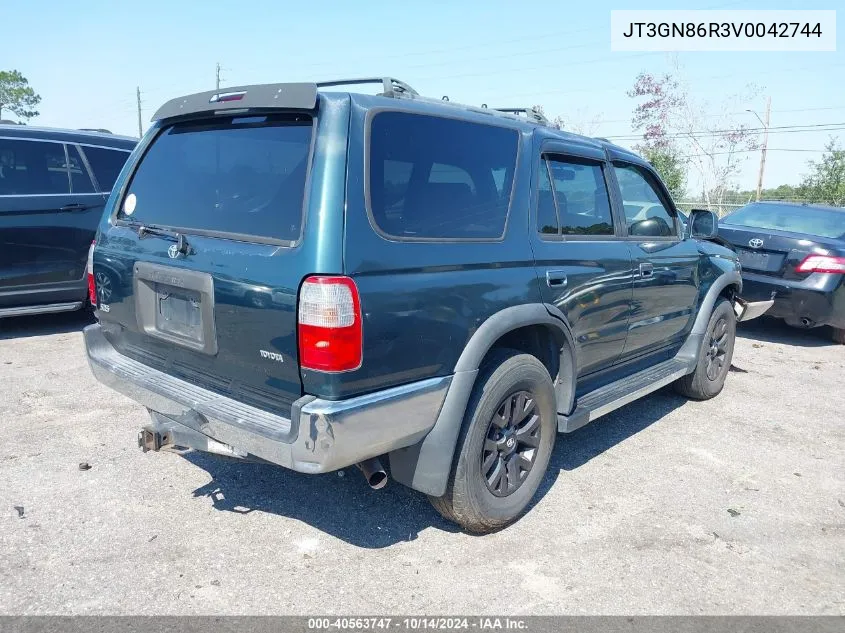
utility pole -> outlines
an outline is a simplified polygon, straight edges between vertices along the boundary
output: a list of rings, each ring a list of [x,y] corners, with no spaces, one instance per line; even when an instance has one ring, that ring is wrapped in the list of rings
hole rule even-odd
[[[139,87],[136,87],[137,112],[138,122],[138,133],[139,137],[143,137],[142,118],[142,111],[141,92]]]
[[[771,99],[770,95],[767,99],[767,103],[765,116],[763,141],[761,149],[761,154],[759,171],[756,195],[756,200],[760,201],[762,192],[764,172],[766,159],[768,137],[769,133],[771,103]]]
[[[216,90],[219,90],[220,86],[221,74],[221,65],[218,61],[216,64]]]

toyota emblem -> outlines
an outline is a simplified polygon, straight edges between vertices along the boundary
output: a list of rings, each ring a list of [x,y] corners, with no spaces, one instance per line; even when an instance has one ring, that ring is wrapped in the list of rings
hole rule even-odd
[[[168,256],[173,259],[179,258],[178,257],[180,253],[179,247],[175,243],[168,248]]]
[[[760,238],[752,238],[748,243],[749,246],[756,249],[762,247],[763,243],[764,243],[762,239]]]

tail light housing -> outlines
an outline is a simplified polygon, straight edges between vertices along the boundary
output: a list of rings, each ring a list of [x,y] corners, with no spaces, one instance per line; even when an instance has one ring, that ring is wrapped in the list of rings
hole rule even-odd
[[[353,279],[340,276],[309,276],[303,283],[299,291],[298,322],[299,360],[301,368],[329,372],[342,372],[360,368],[362,361],[362,321],[359,294]]]
[[[845,257],[811,254],[804,259],[795,270],[801,273],[812,273],[816,272],[823,273],[845,273]]]
[[[93,271],[93,255],[96,241],[92,241],[88,254],[86,267],[87,273],[88,292],[90,303],[97,308],[97,293],[95,279]]]

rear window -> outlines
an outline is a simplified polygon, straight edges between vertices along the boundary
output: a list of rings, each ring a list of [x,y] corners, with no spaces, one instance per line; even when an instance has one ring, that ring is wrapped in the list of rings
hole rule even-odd
[[[518,131],[505,128],[456,120],[399,112],[382,112],[373,117],[370,133],[369,171],[369,202],[372,221],[383,234],[400,239],[494,239],[503,237],[513,184],[518,144]]]
[[[312,129],[310,116],[231,117],[220,120],[180,123],[164,128],[150,146],[133,176],[118,214],[121,219],[201,233],[235,235],[296,242],[301,234],[304,196]]]
[[[750,204],[734,212],[723,219],[722,224],[744,226],[756,228],[786,231],[831,238],[845,237],[845,211],[806,206]]]

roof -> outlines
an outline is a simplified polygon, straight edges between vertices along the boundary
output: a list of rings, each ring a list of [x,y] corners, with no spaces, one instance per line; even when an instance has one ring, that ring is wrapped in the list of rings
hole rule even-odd
[[[128,150],[132,150],[139,141],[137,138],[101,132],[56,128],[39,127],[24,125],[1,123],[0,128],[0,136],[10,137],[31,138],[43,140],[50,140],[81,144],[97,145]]]

